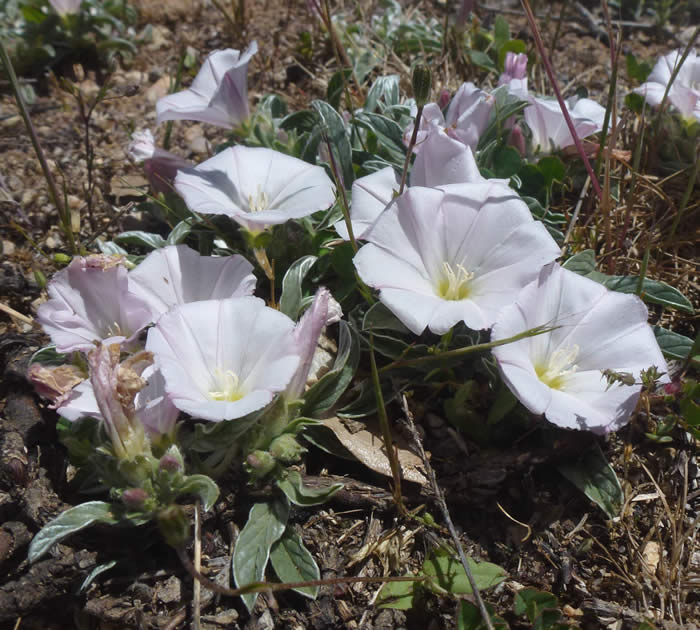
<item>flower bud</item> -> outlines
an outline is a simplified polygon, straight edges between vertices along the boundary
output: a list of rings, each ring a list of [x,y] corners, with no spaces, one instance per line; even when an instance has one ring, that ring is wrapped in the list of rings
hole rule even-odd
[[[253,479],[258,480],[263,478],[272,471],[276,464],[275,460],[270,453],[260,450],[256,450],[249,454],[246,459],[246,464],[249,473]]]
[[[157,520],[159,529],[165,540],[168,544],[177,549],[183,547],[189,535],[189,522],[184,512],[180,506],[176,505],[172,505],[159,511],[157,515]]]
[[[270,454],[277,460],[285,464],[289,464],[297,462],[306,451],[307,449],[300,445],[294,437],[290,434],[283,434],[272,441],[269,450]]]
[[[140,488],[129,488],[123,492],[121,499],[127,508],[131,510],[142,510],[146,501],[149,497],[148,493],[144,490]]]
[[[430,68],[425,64],[420,63],[414,66],[412,77],[412,86],[414,98],[418,107],[423,106],[430,100],[432,83],[432,78]]]
[[[159,462],[159,469],[164,471],[171,472],[177,472],[182,470],[182,466],[180,460],[172,454],[168,453],[162,456]]]

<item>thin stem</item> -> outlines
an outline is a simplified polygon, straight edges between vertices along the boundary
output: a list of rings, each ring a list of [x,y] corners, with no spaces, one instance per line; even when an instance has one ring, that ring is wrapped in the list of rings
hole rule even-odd
[[[379,378],[379,372],[377,368],[373,345],[373,337],[370,332],[370,358],[372,378],[377,404],[377,409],[386,455],[389,461],[394,483],[393,492],[394,500],[400,513],[405,515],[407,511],[404,504],[401,489],[401,471],[397,456],[394,447],[391,431],[389,424]]]
[[[62,202],[54,179],[51,173],[44,153],[19,88],[19,84],[13,66],[2,39],[0,37],[0,57],[3,63],[19,109],[44,175],[48,187],[51,200],[56,207],[73,254],[78,253],[70,222],[70,218],[66,213],[66,208]]]
[[[415,118],[413,131],[408,146],[403,168],[401,182],[399,190],[399,196],[403,193],[405,186],[411,158],[414,146],[415,146],[424,106],[420,104],[417,108],[416,118]]]
[[[586,154],[580,138],[579,138],[555,77],[551,63],[547,54],[533,13],[528,0],[520,0],[532,31],[536,46],[541,57],[547,74],[556,96],[577,150],[591,179],[591,183],[598,198],[602,199],[602,190]]]
[[[696,158],[695,168],[692,172],[682,198],[677,212],[671,227],[668,242],[672,241],[673,238],[693,192],[697,180],[700,175],[700,153]]]
[[[201,530],[200,503],[198,500],[195,504],[194,519],[194,527],[195,531],[194,538],[194,567],[197,572],[201,572]],[[201,626],[200,620],[201,612],[201,582],[195,578],[193,586],[193,630],[200,630]]]
[[[466,355],[483,351],[518,341],[522,339],[550,332],[554,330],[557,326],[551,326],[543,325],[524,331],[506,339],[467,346],[412,359],[400,359],[386,365],[379,369],[379,373],[399,368],[410,367],[447,359],[460,358]]]
[[[347,228],[350,242],[354,252],[358,251],[359,247],[357,243],[350,217],[350,210],[345,189],[344,182],[338,167],[328,135],[324,131],[322,135],[323,139],[326,144],[329,155],[331,170],[336,184],[336,188],[339,193],[344,220]]]
[[[207,589],[217,593],[233,597],[256,592],[272,592],[309,587],[341,585],[342,584],[366,584],[392,582],[421,582],[425,580],[426,576],[368,577],[340,577],[296,582],[280,583],[254,582],[235,589],[225,587],[209,579],[196,569],[187,555],[183,547],[176,550],[179,558],[185,569]]]
[[[446,503],[443,491],[437,482],[434,470],[430,463],[417,430],[405,396],[402,395],[402,408],[415,445],[418,449],[422,461],[440,509],[468,579],[483,621],[489,630],[494,630],[494,627],[481,595],[453,523]]]

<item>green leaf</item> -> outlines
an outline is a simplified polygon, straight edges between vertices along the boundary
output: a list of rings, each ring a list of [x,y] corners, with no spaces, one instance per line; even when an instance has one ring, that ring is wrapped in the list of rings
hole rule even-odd
[[[379,142],[379,147],[386,152],[386,156],[399,165],[403,164],[406,149],[403,143],[403,130],[396,122],[389,118],[380,114],[361,112],[356,115],[355,120],[356,123],[372,132],[376,135]]]
[[[287,131],[291,131],[293,130],[300,134],[306,132],[311,132],[316,122],[316,118],[314,114],[311,110],[302,110],[291,113],[280,121],[279,127]]]
[[[34,563],[46,553],[52,545],[61,541],[71,535],[96,523],[115,524],[117,520],[111,510],[111,504],[101,501],[91,501],[68,509],[44,526],[34,537],[29,547],[28,558],[30,563]]]
[[[316,261],[317,257],[312,255],[308,255],[300,258],[291,265],[285,275],[282,282],[282,293],[279,305],[280,311],[295,321],[298,319],[302,304],[302,283],[309,271]]]
[[[465,571],[459,559],[453,551],[443,547],[433,551],[425,561],[423,567],[424,574],[429,578],[425,583],[430,589],[439,594],[449,593],[457,595],[473,593]],[[466,558],[477,587],[481,591],[495,586],[504,580],[506,576],[504,569],[497,565],[487,562],[477,562],[470,558]]]
[[[190,217],[179,222],[171,231],[166,240],[166,245],[177,245],[183,243],[192,231],[193,227],[197,221],[194,217]]]
[[[374,81],[368,92],[363,110],[366,112],[374,112],[378,107],[381,111],[387,106],[391,106],[399,104],[400,100],[399,83],[399,76],[395,74],[379,77]]]
[[[263,580],[272,545],[283,536],[287,523],[289,514],[289,501],[276,499],[269,502],[255,504],[251,509],[247,523],[241,531],[237,540],[232,558],[232,570],[235,582],[238,587]],[[258,593],[249,593],[241,596],[248,610],[252,611]]]
[[[477,50],[472,49],[468,49],[467,52],[470,59],[473,64],[489,71],[497,71],[496,65],[489,55],[487,53]]]
[[[333,108],[337,110],[339,107],[342,96],[346,85],[351,78],[352,72],[350,68],[345,68],[334,73],[328,83],[326,100],[330,103]]]
[[[526,53],[527,47],[524,41],[520,39],[506,41],[498,50],[498,68],[504,68],[505,59],[508,52],[512,52],[517,54],[522,53]]]
[[[207,512],[215,503],[219,495],[219,489],[216,483],[208,476],[201,474],[194,474],[186,477],[184,483],[178,489],[178,494],[189,494],[197,496],[201,500],[204,511]]]
[[[495,177],[507,179],[516,174],[522,166],[522,159],[519,153],[514,147],[508,146],[501,146],[494,155],[493,162],[493,173]]]
[[[150,233],[142,231],[127,231],[117,235],[114,239],[115,242],[139,246],[148,249],[158,249],[166,246],[167,242],[163,237],[158,234]]]
[[[319,116],[321,125],[327,134],[329,143],[342,177],[344,187],[349,190],[354,178],[354,173],[352,165],[352,151],[342,116],[330,105],[323,101],[316,100],[312,102],[312,108],[316,111]]]
[[[379,330],[388,330],[402,334],[410,334],[409,329],[394,315],[390,309],[380,302],[376,302],[366,312],[362,322],[362,331],[375,332]]]
[[[545,187],[550,188],[555,181],[559,182],[563,181],[565,174],[565,167],[563,162],[556,156],[548,156],[541,159],[537,162],[537,167],[544,177],[545,179]]]
[[[534,630],[557,630],[569,627],[565,624],[562,624],[562,613],[558,608],[559,604],[558,599],[550,593],[546,592],[538,591],[534,589],[522,589],[516,593],[514,604],[514,610],[517,615],[521,615],[526,614]]]
[[[316,417],[328,410],[334,405],[350,384],[358,365],[360,356],[360,345],[357,333],[342,319],[339,323],[339,338],[338,351],[332,369],[325,374],[311,387],[304,393],[304,405],[301,413],[309,417]]]
[[[681,360],[686,360],[693,345],[693,340],[683,335],[673,332],[658,325],[654,325],[653,329],[657,342],[663,353],[667,358]]]
[[[457,614],[457,630],[487,630],[487,626],[482,618],[481,614],[477,606],[469,602],[462,600],[459,604],[459,608]],[[508,624],[500,617],[494,615],[493,609],[489,604],[485,604],[491,621],[493,626],[496,630],[508,630]]]
[[[96,566],[88,575],[84,580],[78,590],[78,593],[81,594],[85,592],[95,579],[97,577],[101,574],[109,570],[118,564],[116,560],[112,560]]]
[[[340,483],[334,484],[326,488],[311,488],[304,486],[301,476],[297,471],[289,470],[285,479],[276,480],[277,486],[284,492],[287,497],[293,504],[306,507],[323,504],[329,499],[339,490],[344,486]]]
[[[640,84],[645,82],[652,70],[652,68],[648,62],[638,62],[634,54],[628,53],[626,56],[626,64],[628,76]]]
[[[107,255],[126,255],[128,254],[127,250],[121,247],[112,241],[104,241],[98,238],[97,243],[101,253]]]
[[[499,50],[510,38],[510,30],[508,22],[502,15],[498,14],[494,21],[494,49]]]
[[[34,353],[29,361],[30,365],[34,363],[39,363],[43,365],[57,366],[65,364],[68,357],[64,354],[57,352],[54,343],[41,348]]]
[[[270,554],[270,561],[276,574],[281,581],[285,583],[317,580],[321,579],[319,567],[299,536],[293,528],[288,526],[280,539],[273,544]],[[302,587],[291,589],[310,599],[316,599],[320,587]]]
[[[588,449],[577,461],[570,464],[559,464],[558,468],[562,475],[572,483],[605,512],[610,519],[617,516],[624,500],[624,496],[616,473],[608,462],[598,444],[594,443],[593,447]]]
[[[383,585],[380,590],[375,603],[380,608],[387,608],[399,610],[409,610],[413,607],[416,594],[415,592],[416,582],[412,581],[398,581],[394,582],[388,582]]]
[[[586,275],[596,269],[595,251],[591,249],[588,249],[574,255],[563,263],[563,267],[580,275]]]

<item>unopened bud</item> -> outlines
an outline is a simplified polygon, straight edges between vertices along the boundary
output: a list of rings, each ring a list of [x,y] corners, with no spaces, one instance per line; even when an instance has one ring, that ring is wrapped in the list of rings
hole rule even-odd
[[[431,98],[432,80],[430,68],[425,64],[420,63],[414,66],[412,77],[412,85],[413,93],[417,106],[424,106]]]
[[[177,472],[182,470],[182,463],[177,457],[169,453],[164,454],[159,461],[159,469],[169,472]]]
[[[168,544],[177,549],[182,548],[187,540],[189,535],[189,522],[184,512],[180,506],[176,505],[172,505],[159,511],[157,515],[157,520],[159,529],[165,540]]]
[[[140,488],[129,488],[122,493],[122,500],[126,507],[131,510],[140,510],[143,508],[146,501],[149,497],[148,493],[144,490]]]
[[[275,460],[270,453],[260,450],[256,450],[248,455],[246,459],[246,463],[249,473],[253,479],[258,480],[262,479],[270,473],[274,468],[276,464]]]
[[[56,253],[53,258],[54,260],[57,264],[66,265],[70,263],[72,259],[72,257],[68,255],[61,253]]]
[[[270,454],[277,460],[285,464],[289,464],[297,462],[306,451],[307,449],[300,445],[294,437],[290,434],[283,434],[275,439],[271,444],[269,450]]]

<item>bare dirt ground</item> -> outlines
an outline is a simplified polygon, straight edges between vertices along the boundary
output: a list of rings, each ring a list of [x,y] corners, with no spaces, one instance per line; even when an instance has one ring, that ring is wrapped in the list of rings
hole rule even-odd
[[[485,598],[514,627],[529,627],[512,613],[513,592],[525,586],[555,593],[569,622],[582,627],[638,627],[645,619],[662,628],[694,628],[700,624],[700,545],[697,540],[700,490],[696,445],[682,437],[665,446],[643,438],[651,419],[642,412],[632,424],[605,440],[583,435],[562,434],[556,452],[542,448],[537,437],[487,450],[459,437],[441,416],[418,413],[416,419],[425,431],[425,441],[468,555],[504,566],[509,579]],[[154,529],[93,528],[73,537],[32,567],[25,560],[31,536],[66,507],[85,500],[71,485],[63,447],[56,441],[55,414],[35,395],[25,376],[29,356],[47,340],[30,319],[46,295],[33,273],[51,276],[54,254],[66,250],[38,163],[12,99],[6,92],[0,95],[0,151],[2,155],[0,205],[3,253],[0,271],[0,300],[27,319],[0,313],[1,396],[0,407],[0,628],[185,628],[191,624],[193,581]],[[232,37],[220,12],[195,0],[141,1],[142,23],[154,26],[154,36],[132,63],[113,72],[110,98],[96,108],[88,129],[94,154],[94,190],[88,208],[85,130],[72,98],[49,84],[30,108],[41,142],[67,192],[82,237],[142,227],[148,218],[124,209],[135,197],[130,187],[143,183],[141,169],[125,158],[131,131],[155,126],[155,101],[166,93],[182,50],[190,46],[202,57],[216,48],[241,48],[256,38],[262,51],[252,60],[249,81],[252,104],[266,93],[281,93],[293,109],[323,96],[335,60],[303,2],[274,0],[248,3],[245,33]],[[397,517],[387,479],[361,466],[313,450],[306,461],[306,475],[345,477],[346,488],[320,509],[294,511],[292,519],[326,577],[399,575],[419,569],[432,542],[421,527]],[[378,610],[372,605],[380,585],[324,586],[315,602],[290,592],[261,596],[251,617],[239,600],[202,591],[202,628],[370,628],[454,628],[455,600],[431,596],[411,611]],[[558,24],[561,32],[552,58],[562,85],[582,84],[601,102],[608,88],[609,50],[570,6],[560,23],[561,4],[538,4],[551,15],[545,30],[551,39]],[[222,498],[202,522],[203,571],[211,578],[227,584],[230,551],[253,500],[239,478],[222,480]],[[627,501],[619,518],[611,521],[555,470],[556,464],[578,454],[598,440],[621,480]],[[697,275],[693,268],[694,227],[688,225],[675,259],[654,255],[649,275],[679,287],[698,304]],[[660,36],[643,27],[626,29],[622,46],[652,62],[659,53],[677,48],[685,25],[672,25]],[[200,162],[222,136],[217,128],[191,123],[175,125],[172,150]],[[513,32],[531,42],[517,5],[500,4]],[[313,30],[319,43],[311,59],[298,55],[300,32]],[[430,493],[408,484],[405,493],[410,506],[435,503]],[[80,591],[80,585],[94,568],[117,558],[120,564]],[[455,88],[469,76],[440,73],[435,87]],[[694,321],[664,317],[664,322],[692,338]],[[637,269],[642,251],[633,246],[618,268]],[[99,79],[88,71],[80,87],[94,91]],[[425,3],[423,10],[444,16],[444,5]],[[487,25],[496,13],[483,7],[478,13]],[[369,16],[378,3],[362,2],[364,14]],[[576,198],[556,200],[570,210]],[[650,183],[639,203],[654,196]],[[671,182],[663,194],[679,197]],[[663,198],[650,201],[663,213]],[[638,230],[644,230],[644,215],[640,213]],[[394,418],[401,417],[399,408],[390,407]]]

